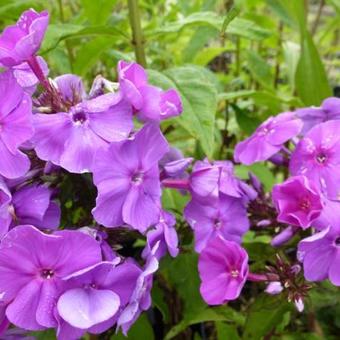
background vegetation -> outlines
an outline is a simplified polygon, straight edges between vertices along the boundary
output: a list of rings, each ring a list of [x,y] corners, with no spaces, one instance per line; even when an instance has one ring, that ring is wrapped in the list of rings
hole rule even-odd
[[[334,94],[340,96],[340,56],[339,52],[340,26],[340,0],[246,0],[242,1],[220,0],[139,0],[139,14],[134,6],[135,1],[111,0],[0,0],[0,29],[16,20],[23,10],[32,7],[37,10],[48,9],[52,20],[40,54],[48,61],[51,77],[66,73],[74,73],[83,76],[89,89],[95,76],[99,74],[113,80],[117,77],[115,69],[118,59],[135,60],[137,50],[137,60],[149,69],[149,76],[153,83],[166,87],[175,87],[180,91],[184,104],[183,116],[163,123],[162,128],[171,144],[180,148],[185,154],[196,158],[231,159],[235,143],[251,133],[258,124],[270,115],[300,107],[320,104],[323,99]],[[325,283],[312,290],[304,313],[300,314],[282,297],[264,296],[263,287],[246,286],[242,298],[226,306],[210,309],[200,297],[196,255],[192,252],[192,235],[180,216],[187,199],[179,194],[166,192],[164,199],[165,208],[177,213],[182,252],[177,258],[163,260],[153,291],[153,308],[138,321],[129,334],[129,339],[223,339],[338,339],[340,332],[340,291]],[[87,223],[85,211],[92,207],[95,193],[76,195],[86,185],[86,175],[79,181],[69,176],[65,178],[61,191],[63,210],[63,224],[81,226]],[[268,259],[274,259],[274,251],[269,245],[270,237],[249,231],[244,244],[254,262],[252,268],[262,268]],[[255,165],[250,168],[263,182],[268,191],[283,174],[273,172],[271,168],[263,165]],[[143,239],[133,243],[130,235],[120,235],[120,241],[129,252],[137,253],[142,249]],[[124,337],[107,333],[99,338],[106,339],[120,339]],[[249,168],[237,166],[238,176],[245,176]],[[47,332],[37,337],[43,339],[54,338]],[[137,28],[133,40],[131,27]],[[142,29],[138,29],[138,13]]]

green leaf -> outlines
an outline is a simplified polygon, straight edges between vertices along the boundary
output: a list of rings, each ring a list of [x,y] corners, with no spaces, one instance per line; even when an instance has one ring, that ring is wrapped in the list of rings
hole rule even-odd
[[[301,99],[305,105],[314,105],[319,106],[324,99],[332,95],[332,93],[325,70],[319,55],[312,38],[309,32],[302,33],[301,52],[300,59],[297,67],[296,76],[296,89]]]
[[[89,0],[81,0],[82,7],[84,11],[85,16],[90,20],[91,24],[96,25],[105,24],[108,18],[109,18],[114,5],[115,5],[116,1],[112,0],[95,0],[97,1]]]
[[[223,53],[223,52],[227,50],[227,47],[208,47],[203,49],[196,55],[196,56],[193,61],[193,63],[194,63],[201,66],[205,66],[212,60]]]
[[[243,337],[246,339],[250,339],[254,340],[261,339],[266,335],[272,330],[283,320],[285,313],[291,309],[291,305],[282,297],[276,297],[268,295],[261,295],[263,296],[258,296],[254,303],[249,308]]]
[[[199,323],[203,322],[212,321],[224,321],[235,322],[235,321],[239,324],[243,324],[243,320],[242,316],[231,308],[227,306],[215,308],[210,308],[206,307],[206,308],[200,311],[195,311],[194,313],[186,315],[184,319],[179,323],[176,326],[172,327],[165,337],[165,340],[168,340],[173,338],[180,333],[185,330],[188,326]]]
[[[143,313],[132,326],[128,333],[128,338],[121,333],[119,333],[110,337],[110,340],[140,340],[141,338],[151,340],[155,339],[154,333],[149,321],[145,313]]]
[[[227,340],[225,339],[232,340],[239,340],[240,338],[238,334],[237,329],[234,325],[228,324],[225,322],[224,322],[219,321],[215,323],[217,332],[217,339],[220,340]]]
[[[253,117],[249,115],[249,113],[246,109],[242,109],[238,106],[234,104],[231,104],[232,107],[235,113],[237,122],[239,126],[242,130],[248,134],[251,134],[257,127],[261,122],[258,118]]]
[[[241,10],[241,7],[237,5],[233,5],[231,9],[230,9],[225,17],[224,21],[223,22],[221,30],[221,34],[224,34],[228,26],[239,14]]]
[[[216,34],[221,31],[223,23],[223,18],[215,13],[207,11],[205,12],[197,12],[190,15],[178,21],[169,24],[160,28],[156,29],[152,31],[146,32],[147,35],[155,35],[171,33],[177,33],[184,29],[188,27],[199,26],[209,26],[214,28],[217,30]],[[246,38],[254,40],[261,40],[270,36],[271,32],[259,26],[252,21],[245,19],[236,18],[229,23],[226,29],[226,33],[237,35]]]
[[[295,90],[295,77],[298,64],[300,56],[300,47],[299,45],[295,43],[290,41],[287,41],[283,43],[283,51],[285,62],[285,67],[290,85],[292,90],[293,94]]]
[[[227,100],[225,101],[230,101],[241,98],[248,97],[257,92],[253,90],[239,90],[241,91],[228,92],[224,93],[220,93],[218,96],[218,101],[222,101]]]
[[[175,118],[173,121],[178,123],[190,133],[195,139],[199,140],[203,149],[207,156],[211,157],[214,150],[214,139],[215,117],[217,105],[217,94],[214,85],[207,80],[207,74],[205,69],[195,66],[186,66],[167,70],[162,73],[149,70],[150,82],[165,89],[170,88],[176,88],[180,93],[183,103],[183,112],[181,116]]]
[[[105,51],[111,47],[112,42],[112,38],[108,37],[97,37],[91,41],[81,46],[77,53],[73,67],[75,73],[82,76],[89,72],[94,65],[99,61],[99,59]]]
[[[56,48],[60,42],[66,39],[75,38],[79,38],[95,36],[101,35],[122,37],[129,40],[127,34],[119,30],[116,26],[108,26],[110,25],[102,26],[84,26],[80,25],[70,24],[62,23],[64,24],[50,24],[46,33],[40,53],[43,54],[48,52],[51,50]]]
[[[268,64],[260,55],[255,52],[250,50],[247,54],[248,67],[251,73],[255,80],[265,88],[269,90],[273,89],[274,78],[272,73],[271,68]]]

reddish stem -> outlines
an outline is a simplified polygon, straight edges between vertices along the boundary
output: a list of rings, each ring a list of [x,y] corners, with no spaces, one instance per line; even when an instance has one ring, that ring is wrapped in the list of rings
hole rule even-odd
[[[167,188],[170,188],[182,190],[189,190],[189,181],[186,179],[177,179],[167,178],[162,181],[162,185]]]
[[[261,282],[276,281],[280,281],[280,277],[276,274],[272,273],[259,274],[255,273],[249,273],[247,279],[248,281],[257,282]]]
[[[45,89],[48,92],[52,94],[53,94],[53,90],[48,80],[45,76],[40,66],[36,56],[32,56],[31,58],[27,60],[27,62],[41,84]]]

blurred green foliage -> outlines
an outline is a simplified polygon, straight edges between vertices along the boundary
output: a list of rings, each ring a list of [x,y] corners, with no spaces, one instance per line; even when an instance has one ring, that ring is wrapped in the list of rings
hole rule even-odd
[[[140,0],[139,5],[147,66],[151,82],[164,88],[175,87],[180,91],[184,105],[183,116],[165,122],[162,128],[171,144],[183,150],[185,154],[199,158],[231,159],[235,143],[251,133],[266,117],[301,106],[319,105],[324,98],[340,92],[340,58],[339,49],[340,27],[340,0]],[[177,338],[182,339],[280,339],[289,340],[340,339],[340,295],[338,289],[324,283],[314,288],[306,304],[306,311],[301,315],[283,298],[262,295],[261,291],[247,286],[243,297],[231,305],[215,308],[208,308],[200,298],[196,256],[192,252],[192,237],[186,234],[187,229],[180,217],[186,198],[180,194],[166,191],[163,198],[164,205],[179,217],[178,229],[182,232],[182,252],[175,260],[167,258],[162,261],[153,292],[154,312],[141,318],[131,330],[129,339]],[[117,77],[115,69],[118,59],[134,60],[135,56],[127,2],[122,0],[0,0],[0,28],[15,21],[23,10],[33,6],[36,10],[48,9],[51,15],[51,22],[40,54],[49,62],[51,78],[63,73],[75,73],[83,76],[88,88],[96,75],[100,74],[113,80]],[[77,189],[67,177],[62,185],[61,201],[68,217],[63,224],[91,223],[83,219],[84,212],[93,206],[94,194],[85,202],[77,202],[74,196]],[[273,249],[269,247],[267,236],[246,235],[245,245],[254,260],[253,266],[262,265],[273,255]],[[251,169],[263,182],[268,191],[280,175],[263,165],[256,165]],[[237,175],[245,177],[249,168],[239,165]],[[109,333],[100,338],[107,339],[123,339],[121,335]],[[39,334],[38,339],[50,339],[55,336],[48,332]],[[84,176],[84,183],[90,180]]]

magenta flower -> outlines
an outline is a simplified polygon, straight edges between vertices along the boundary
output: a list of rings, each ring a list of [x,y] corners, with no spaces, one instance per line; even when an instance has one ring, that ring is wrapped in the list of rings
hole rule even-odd
[[[94,182],[98,190],[98,194],[96,202],[96,206],[93,211],[93,215],[97,222],[108,227],[113,227],[120,226],[125,223],[143,232],[150,226],[157,223],[159,219],[159,211],[161,192],[159,176],[158,162],[168,150],[168,144],[156,125],[145,125],[132,139],[122,143],[112,143],[107,151],[99,152],[94,165],[93,170]]]
[[[54,229],[59,228],[60,216],[61,213],[58,204],[51,200],[52,191],[43,185],[29,185],[23,186],[18,189],[11,192],[7,187],[4,181],[0,177],[0,223],[1,227],[0,234],[1,238],[9,229],[9,228],[17,225],[30,224],[34,225],[39,228]]]
[[[157,243],[159,243],[155,256],[159,260],[165,255],[167,250],[172,257],[176,257],[179,251],[178,246],[178,236],[175,228],[176,220],[174,216],[166,211],[162,211],[160,214],[160,218],[158,223],[153,228],[148,231],[146,235],[147,239],[147,243],[144,249],[143,254],[143,258],[149,258],[150,254],[155,247]]]
[[[0,63],[6,67],[10,67],[21,64],[21,63],[29,60],[39,50],[47,28],[49,20],[49,15],[47,11],[39,13],[32,9],[23,12],[16,24],[5,28],[0,37]]]
[[[2,98],[0,104],[0,175],[9,178],[16,178],[24,175],[29,170],[30,164],[29,158],[18,149],[21,145],[32,137],[33,133],[32,118],[32,108],[31,99],[22,89],[18,84],[12,73],[8,71],[0,74],[0,91]]]
[[[194,231],[195,237],[195,250],[199,253],[205,248],[210,240],[220,236],[226,239],[237,243],[241,243],[241,238],[249,228],[249,221],[247,216],[247,212],[241,199],[239,199],[228,196],[222,194],[217,200],[211,201],[207,204],[194,199],[191,200],[186,207],[184,212],[185,218]]]
[[[340,121],[328,121],[328,122],[320,124],[311,129],[298,144],[291,157],[290,166],[290,171],[293,176],[302,175],[307,177],[312,183],[330,199],[339,199],[340,195],[340,154],[338,151],[340,147],[340,136],[339,132],[340,126]]]
[[[80,173],[89,172],[92,167],[95,155],[99,150],[107,148],[110,142],[114,142],[121,141],[127,138],[133,126],[131,106],[118,95],[110,94],[97,97],[91,100],[82,101],[85,96],[82,83],[78,77],[71,75],[65,75],[55,80],[61,95],[65,108],[70,107],[66,112],[61,112],[53,114],[35,114],[34,121],[36,131],[33,141],[35,145],[35,150],[39,158],[56,164],[71,172]]]
[[[234,156],[236,162],[239,162],[246,165],[250,165],[256,162],[264,161],[279,152],[283,145],[285,143],[300,133],[303,125],[301,120],[297,119],[295,114],[291,112],[280,113],[278,116],[269,118],[259,126],[253,134],[245,140],[236,145]]]
[[[321,281],[328,278],[335,286],[340,286],[340,274],[339,270],[340,262],[340,231],[338,227],[329,227],[299,242],[298,249],[298,253],[297,255],[300,262],[303,262],[304,274],[305,278],[310,281]]]
[[[247,279],[248,273],[248,256],[246,251],[236,243],[232,241],[228,241],[218,236],[210,240],[199,256],[198,268],[201,281],[200,292],[206,303],[212,305],[219,305],[238,298],[243,287]]]
[[[192,173],[189,179],[189,184],[190,190],[194,198],[197,199],[207,201],[218,198],[221,193],[236,198],[241,198],[245,203],[256,198],[257,194],[253,189],[234,175],[233,164],[228,161],[216,161],[212,164],[207,160],[202,161],[197,161],[194,165]]]
[[[272,192],[272,198],[278,212],[277,221],[298,226],[299,226],[303,229],[310,227],[315,220],[319,217],[322,211],[323,207],[322,201],[320,195],[312,182],[310,182],[305,176],[296,176],[290,178],[283,183],[275,185]]]
[[[310,129],[319,124],[331,120],[335,120],[340,119],[340,99],[335,97],[326,98],[322,103],[320,107],[310,107],[296,110],[296,115],[303,121],[304,125],[303,124],[302,134],[307,133]]]
[[[122,93],[132,105],[137,113],[137,116],[144,121],[158,121],[179,115],[182,111],[182,103],[179,95],[175,89],[171,89],[164,91],[157,87],[148,84],[147,74],[143,68],[136,63],[129,63],[121,60],[118,64],[118,72],[120,88]]]
[[[10,322],[19,327],[30,330],[38,330],[48,327],[55,327],[57,323],[53,313],[54,306],[63,288],[64,283],[63,278],[75,272],[101,261],[101,252],[97,242],[91,237],[76,231],[60,231],[52,235],[44,234],[32,226],[25,225],[14,227],[2,240],[0,246],[0,279],[1,303],[8,304],[6,315]]]

